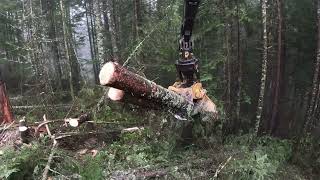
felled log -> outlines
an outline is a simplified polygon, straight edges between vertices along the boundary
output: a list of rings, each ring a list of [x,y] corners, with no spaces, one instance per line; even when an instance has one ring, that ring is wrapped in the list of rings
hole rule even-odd
[[[161,107],[167,107],[174,112],[188,116],[192,116],[198,113],[207,115],[214,117],[216,113],[215,111],[209,111],[204,108],[206,107],[199,106],[186,98],[151,81],[141,76],[130,71],[118,64],[113,62],[107,62],[102,68],[99,75],[101,85],[108,86],[114,88],[110,93],[109,91],[109,97],[114,100],[118,100],[123,98],[123,96],[127,94],[136,98],[141,99],[149,103],[156,104]]]
[[[91,119],[90,114],[82,114],[80,117],[76,118],[71,118],[65,119],[65,122],[68,122],[71,127],[77,127],[85,122],[90,120]]]
[[[122,103],[127,103],[135,105],[141,108],[148,109],[160,110],[163,108],[153,101],[148,99],[146,99],[132,95],[132,93],[126,93],[122,90],[110,87],[108,90],[107,96],[110,100]]]
[[[172,109],[178,109],[183,110],[186,114],[191,115],[193,110],[193,104],[174,92],[162,87],[151,81],[145,78],[130,71],[118,64],[113,62],[109,62],[104,65],[99,74],[100,84],[106,86],[112,87],[117,89],[122,90],[126,93],[130,94],[135,97],[141,98],[153,101],[161,106],[166,106]]]
[[[126,93],[122,90],[110,87],[107,96],[113,101],[121,102],[126,103],[130,103],[138,106],[143,108],[159,110],[161,109],[161,106],[160,106],[149,100],[144,99],[135,97],[130,93]],[[194,104],[193,109],[194,107],[193,113],[199,113],[203,115],[202,118],[203,121],[207,121],[211,119],[216,119],[217,117],[217,110],[216,106],[207,95],[204,95],[202,99],[196,102],[194,102]],[[181,95],[186,99],[190,99],[191,98],[184,95],[182,94],[188,91],[187,95],[191,90],[187,88],[181,93],[176,92],[178,91],[174,91]],[[171,90],[171,86],[167,89]]]

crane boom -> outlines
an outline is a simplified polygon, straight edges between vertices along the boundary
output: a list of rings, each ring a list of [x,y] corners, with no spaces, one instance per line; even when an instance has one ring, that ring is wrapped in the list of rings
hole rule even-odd
[[[176,61],[176,67],[179,80],[180,81],[182,82],[185,87],[189,87],[193,85],[195,82],[199,82],[200,80],[200,73],[198,67],[198,59],[196,59],[193,55],[193,43],[191,37],[192,37],[192,33],[194,21],[195,18],[200,4],[200,0],[183,0],[185,1],[184,10],[184,15],[183,22],[181,28],[181,38],[179,42],[180,59]]]
[[[184,15],[183,23],[181,27],[181,36],[186,43],[191,42],[192,31],[195,17],[197,13],[200,2],[200,0],[185,0]]]

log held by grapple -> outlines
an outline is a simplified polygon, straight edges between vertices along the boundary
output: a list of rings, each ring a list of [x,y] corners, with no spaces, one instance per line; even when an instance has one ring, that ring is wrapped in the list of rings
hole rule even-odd
[[[207,108],[201,105],[195,104],[189,100],[175,92],[165,88],[143,77],[128,70],[122,66],[116,63],[112,62],[107,62],[102,68],[99,75],[101,85],[107,86],[111,87],[109,91],[108,95],[111,100],[120,101],[127,95],[134,97],[133,99],[137,99],[141,101],[162,107],[167,107],[174,112],[185,112],[189,117],[198,113],[203,114],[203,113],[210,114],[216,114],[216,109],[207,111]]]

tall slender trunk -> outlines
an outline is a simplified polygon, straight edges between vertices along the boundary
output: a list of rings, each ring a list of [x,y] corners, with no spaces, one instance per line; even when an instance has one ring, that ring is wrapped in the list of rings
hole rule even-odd
[[[232,66],[231,62],[232,56],[232,21],[230,15],[226,14],[226,52],[227,70],[227,108],[228,114],[230,114],[232,106],[231,97],[232,75]],[[226,0],[226,10],[229,11],[230,3],[228,0]]]
[[[319,85],[320,85],[319,81],[320,57],[320,0],[317,0],[317,22],[318,30],[317,39],[318,37],[317,44],[317,55],[315,65],[313,80],[313,84],[312,91],[309,102],[309,106],[307,112],[307,116],[304,128],[304,133],[306,133],[310,130],[313,118],[314,118],[316,97],[319,90]]]
[[[105,57],[104,44],[103,25],[102,20],[102,11],[101,9],[102,5],[100,0],[95,0],[93,3],[93,10],[95,14],[95,20],[94,18],[95,25],[97,49],[97,60],[100,64],[101,66],[103,65],[105,61],[104,62]]]
[[[69,50],[67,41],[68,37],[67,33],[66,20],[65,11],[64,7],[63,0],[60,0],[60,8],[62,21],[62,25],[63,37],[64,44],[65,56],[69,65],[69,78],[70,94],[72,98],[72,100],[75,100],[75,96],[74,92],[73,83],[72,64],[71,59],[69,54]]]
[[[118,51],[121,52],[121,48],[122,48],[121,44],[122,38],[121,34],[122,30],[121,22],[122,20],[122,16],[120,15],[121,9],[121,5],[123,4],[119,3],[114,3],[115,6],[114,11],[115,18],[116,32],[116,36],[118,44]],[[121,56],[120,54],[119,52],[119,56]],[[116,2],[118,1],[113,1]]]
[[[268,44],[267,25],[267,4],[268,0],[261,0],[262,15],[262,19],[263,39],[263,51],[261,75],[261,81],[260,90],[257,108],[256,117],[255,134],[258,135],[259,130],[260,126],[262,113],[264,101],[265,88],[266,82],[267,65],[268,59],[267,61],[268,55]]]
[[[229,17],[227,13],[224,13],[224,36],[225,34],[224,43],[225,53],[224,72],[224,76],[226,88],[225,95],[225,103],[226,111],[228,111],[230,105],[231,97],[230,99],[231,93],[231,81],[230,62],[230,47],[229,43],[230,35],[230,28]],[[224,0],[224,12],[228,11],[227,4],[227,0]]]
[[[81,77],[79,60],[77,54],[77,50],[76,43],[75,34],[73,33],[72,22],[71,5],[69,1],[66,1],[67,5],[66,3],[67,7],[65,8],[66,14],[66,18],[67,36],[67,40],[69,51],[70,54],[69,54],[71,65],[71,69],[73,86],[74,92],[77,93],[80,89],[80,85]]]
[[[240,53],[241,49],[241,36],[240,25],[239,4],[239,0],[236,0],[236,4],[237,28],[237,52],[238,70],[238,80],[237,78],[238,84],[237,94],[236,111],[236,117],[237,123],[241,123],[240,120],[241,102],[241,98],[242,74],[242,57]]]
[[[140,21],[139,23],[140,19],[140,0],[135,0],[133,1],[134,7],[134,13],[133,24],[134,34],[135,40],[139,39],[139,29]]]
[[[99,72],[99,63],[97,63],[94,48],[93,33],[93,29],[92,25],[89,20],[89,15],[91,20],[93,17],[91,13],[90,5],[88,1],[89,0],[86,0],[85,5],[86,14],[85,12],[86,18],[87,29],[89,40],[90,50],[91,58],[93,66],[94,75],[95,83],[98,84],[99,82],[98,74]]]
[[[56,81],[58,89],[61,89],[62,87],[62,72],[60,60],[59,45],[57,37],[56,26],[55,9],[55,5],[52,0],[47,0],[49,13],[49,20],[50,26],[49,33],[49,37],[51,40],[51,49],[53,50],[54,56],[54,66],[56,74]]]
[[[109,26],[109,31],[111,40],[112,50],[113,57],[113,61],[119,61],[119,55],[117,42],[116,38],[116,34],[115,23],[113,17],[113,1],[111,0],[106,1],[108,2],[106,7],[108,20]]]
[[[278,28],[278,47],[276,68],[276,72],[275,81],[273,102],[271,120],[271,125],[269,131],[270,134],[274,133],[275,129],[276,129],[277,123],[279,116],[279,102],[282,89],[281,88],[282,81],[283,77],[284,63],[284,39],[283,24],[284,26],[283,17],[283,0],[277,0]]]
[[[36,78],[38,78],[42,75],[41,74],[39,66],[37,52],[38,54],[37,46],[35,42],[36,38],[35,30],[36,32],[36,30],[34,22],[33,2],[34,1],[30,0],[28,1],[29,11],[30,20],[29,25],[29,36],[30,46],[32,50],[30,53],[30,58]]]
[[[20,39],[21,37],[21,47],[24,47],[26,43],[25,42],[25,36],[24,36],[26,32],[25,31],[25,3],[24,1],[20,2],[22,3],[21,20],[22,20],[20,24],[21,32]],[[24,77],[24,67],[22,66],[20,66],[20,71],[21,75],[20,76],[19,87],[20,91],[20,95],[23,95],[23,91]],[[25,62],[25,58],[18,58],[20,59],[20,63]]]
[[[97,37],[95,21],[94,9],[93,4],[93,0],[89,0],[89,4],[87,5],[89,5],[90,13],[90,24],[92,28],[91,31],[92,29],[92,41],[94,54],[95,59],[94,59],[98,65],[99,69],[100,71],[100,67],[99,67],[100,63],[98,60],[97,53],[98,55],[97,51],[98,53],[97,44]]]
[[[40,39],[44,39],[46,36],[46,22],[49,12],[50,11],[46,5],[47,4],[43,4],[43,0],[39,0],[38,16],[41,17],[37,19],[38,29],[37,33],[38,35],[37,41],[39,49],[39,64],[41,68],[42,75],[41,82],[44,87],[46,93],[47,92],[52,92],[53,90],[52,82],[47,82],[50,76],[50,63],[47,63],[46,60],[50,58],[49,57],[48,53],[45,53],[46,48],[48,47],[48,43],[46,42],[41,41]]]
[[[225,86],[226,86],[224,98],[224,103],[226,115],[226,119],[227,119],[224,125],[223,126],[223,132],[224,134],[228,134],[234,132],[233,130],[235,123],[233,117],[234,119],[234,114],[232,111],[233,106],[232,105],[232,62],[231,64],[232,58],[232,26],[233,26],[232,22],[232,18],[229,12],[230,11],[231,3],[229,0],[224,0],[223,4],[224,22],[224,45],[225,53],[224,72]]]

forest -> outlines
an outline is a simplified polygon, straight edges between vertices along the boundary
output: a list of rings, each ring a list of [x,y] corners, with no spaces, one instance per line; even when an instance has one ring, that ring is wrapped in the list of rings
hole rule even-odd
[[[319,179],[320,175],[320,0],[79,0],[0,0],[0,179],[112,179],[116,180],[137,179],[296,179]]]

